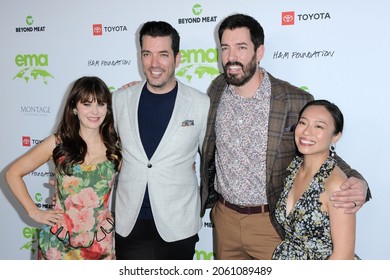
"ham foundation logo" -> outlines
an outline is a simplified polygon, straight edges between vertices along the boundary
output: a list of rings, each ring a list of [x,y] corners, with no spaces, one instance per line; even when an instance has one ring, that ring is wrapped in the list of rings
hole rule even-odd
[[[293,11],[289,11],[287,12],[282,12],[282,25],[294,25],[295,23],[295,12]]]
[[[102,24],[93,24],[93,36],[102,36],[103,34],[103,28]]]
[[[34,171],[30,172],[31,173],[24,175],[26,176],[37,177],[55,177],[55,173],[50,171]]]

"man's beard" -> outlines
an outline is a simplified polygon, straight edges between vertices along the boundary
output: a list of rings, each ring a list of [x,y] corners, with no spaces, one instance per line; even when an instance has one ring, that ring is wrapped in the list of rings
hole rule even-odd
[[[227,62],[224,66],[224,75],[226,80],[228,84],[230,84],[234,86],[242,86],[246,84],[254,75],[256,72],[258,66],[256,60],[255,56],[250,62],[250,63],[245,66],[241,63],[236,61],[237,62]],[[236,75],[229,75],[227,72],[227,68],[230,66],[240,66],[242,69],[243,75],[240,76]]]

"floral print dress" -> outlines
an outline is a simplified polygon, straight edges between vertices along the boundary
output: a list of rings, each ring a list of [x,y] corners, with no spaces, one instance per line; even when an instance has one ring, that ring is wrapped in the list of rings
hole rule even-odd
[[[115,173],[114,164],[108,160],[92,165],[81,165],[77,164],[73,166],[72,176],[57,173],[57,197],[54,209],[60,209],[64,210],[65,223],[51,227],[45,224],[40,231],[39,242],[38,259],[87,259],[91,260],[106,259],[115,259],[114,240],[114,220],[109,208],[109,202],[110,196],[115,179]]]
[[[337,164],[334,158],[328,157],[324,164],[320,168],[311,181],[309,186],[290,211],[286,216],[286,204],[288,195],[294,182],[295,177],[303,161],[302,157],[296,157],[287,169],[291,172],[285,181],[285,186],[280,198],[276,206],[276,216],[277,220],[283,227],[286,234],[285,238],[276,248],[271,259],[294,260],[320,260],[327,259],[332,253],[332,243],[329,218],[328,213],[321,210],[321,203],[319,200],[320,195],[324,192],[324,182],[329,176]]]

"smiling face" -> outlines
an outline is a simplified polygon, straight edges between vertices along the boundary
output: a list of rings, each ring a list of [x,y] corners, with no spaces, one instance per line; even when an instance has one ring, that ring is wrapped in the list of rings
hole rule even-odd
[[[314,105],[306,108],[303,112],[297,124],[295,131],[295,141],[299,152],[305,155],[312,155],[317,154],[326,157],[329,155],[329,148],[331,144],[335,144],[341,136],[341,132],[335,134],[335,122],[331,114],[324,106],[318,105]]]
[[[147,85],[149,90],[154,93],[166,93],[172,90],[176,86],[175,71],[179,64],[181,57],[180,52],[175,56],[172,49],[171,36],[157,37],[146,35],[141,39],[143,40],[142,45],[141,55],[142,67],[148,83]]]
[[[262,44],[255,52],[253,41],[252,43],[250,33],[248,28],[242,27],[243,28],[229,29],[224,30],[221,39],[221,57],[225,75],[227,82],[235,86],[241,86],[247,83],[255,74],[258,70],[258,65],[264,54],[264,48]]]
[[[93,100],[92,97],[88,100],[83,102],[79,101],[76,106],[77,114],[80,124],[80,129],[98,129],[103,122],[106,116],[107,112],[107,103],[100,103],[96,100]]]

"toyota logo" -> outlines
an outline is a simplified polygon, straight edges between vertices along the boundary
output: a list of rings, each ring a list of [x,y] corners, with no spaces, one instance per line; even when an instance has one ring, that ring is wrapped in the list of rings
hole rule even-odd
[[[283,16],[283,21],[286,22],[292,22],[294,19],[295,18],[291,15],[287,15]]]

